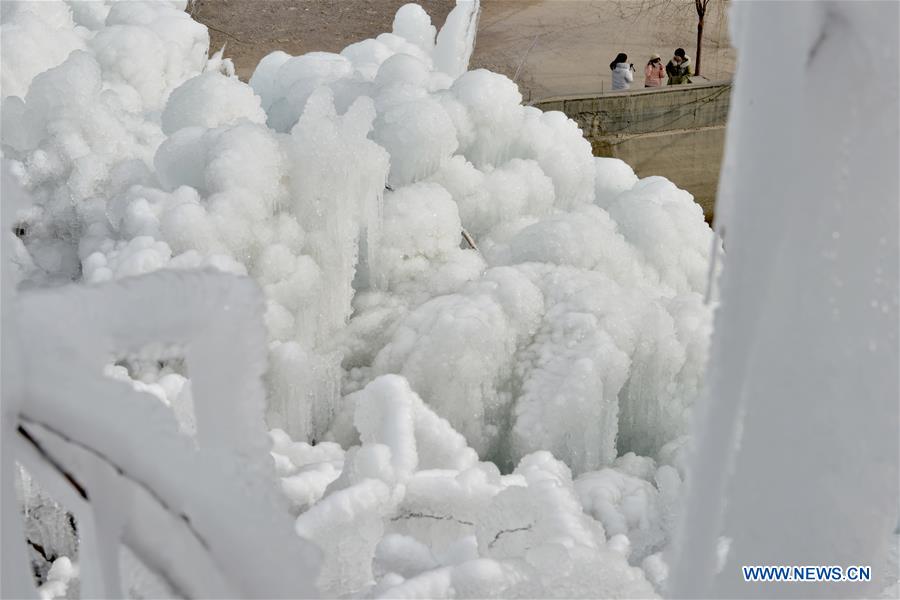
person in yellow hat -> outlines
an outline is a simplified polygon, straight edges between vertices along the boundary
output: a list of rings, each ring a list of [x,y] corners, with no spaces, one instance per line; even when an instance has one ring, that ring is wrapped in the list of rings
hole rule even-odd
[[[662,83],[666,76],[665,69],[662,64],[660,55],[654,53],[651,57],[645,68],[645,88],[650,88],[661,87]]]

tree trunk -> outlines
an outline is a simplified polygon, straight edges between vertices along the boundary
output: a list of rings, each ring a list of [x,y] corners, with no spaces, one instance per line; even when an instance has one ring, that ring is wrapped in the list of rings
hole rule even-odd
[[[696,61],[695,65],[694,74],[700,76],[701,62],[702,41],[703,31],[703,18],[701,17],[698,21],[697,30],[696,53]]]

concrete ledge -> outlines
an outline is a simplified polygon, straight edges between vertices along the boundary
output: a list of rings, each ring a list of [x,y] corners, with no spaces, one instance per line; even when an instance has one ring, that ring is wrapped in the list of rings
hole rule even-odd
[[[670,86],[654,90],[648,89],[610,93],[594,96],[578,96],[546,100],[533,105],[545,111],[556,110],[563,112],[578,123],[587,137],[593,137],[621,133],[634,134],[722,125],[726,123],[730,100],[731,82],[705,84]]]
[[[629,90],[600,92],[588,94],[579,94],[556,96],[544,98],[530,103],[535,106],[544,105],[550,103],[602,98],[639,95],[646,94],[656,94],[675,93],[706,88],[717,88],[725,86],[731,86],[733,82],[730,80],[720,80],[682,85],[670,86],[665,85],[658,88],[651,88],[635,87]],[[634,83],[640,85],[638,81]]]
[[[532,104],[543,111],[561,111],[576,122],[592,146],[594,155],[620,158],[630,164],[639,176],[663,175],[693,194],[711,219],[724,145],[724,132],[730,103],[731,81],[661,87],[657,89],[640,89],[600,94],[551,98]]]

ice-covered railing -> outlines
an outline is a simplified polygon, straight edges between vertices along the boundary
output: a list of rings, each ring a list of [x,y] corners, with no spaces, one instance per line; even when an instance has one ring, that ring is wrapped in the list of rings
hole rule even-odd
[[[280,597],[315,595],[316,551],[291,534],[287,510],[274,489],[263,418],[262,357],[264,331],[259,320],[260,298],[253,284],[226,275],[168,272],[87,288],[78,287],[28,292],[11,299],[3,336],[16,340],[4,348],[4,438],[11,438],[4,449],[77,517],[82,593],[84,597],[119,597],[123,592],[118,572],[120,543],[128,548],[153,572],[163,577],[170,592],[187,597],[235,596]],[[157,398],[102,375],[110,356],[124,352],[138,352],[153,341],[184,346],[191,375],[197,430],[195,444],[179,430],[174,415]],[[5,386],[11,368],[20,370],[12,387]],[[12,485],[11,472],[4,472],[4,487]],[[25,539],[9,540],[8,551]],[[17,516],[16,503],[3,506]]]
[[[77,517],[82,597],[121,597],[125,590],[120,575],[120,547],[126,547],[164,584],[159,593],[190,597],[294,597],[314,594],[318,551],[291,534],[287,507],[273,484],[264,419],[264,366],[265,330],[260,319],[262,300],[252,281],[218,273],[168,271],[90,287],[72,286],[17,292],[9,261],[5,259],[3,289],[3,597],[33,596],[28,567],[24,567],[24,536],[16,522],[22,518],[13,495],[16,462],[24,466],[29,475]],[[153,346],[183,348],[192,383],[194,438],[182,432],[173,412],[155,397],[103,374],[112,357],[144,354]],[[16,187],[3,166],[4,209],[15,202]],[[4,254],[15,253],[6,234]]]

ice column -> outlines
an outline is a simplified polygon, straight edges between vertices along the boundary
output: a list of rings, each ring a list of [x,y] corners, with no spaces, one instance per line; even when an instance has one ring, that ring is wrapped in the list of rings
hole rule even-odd
[[[721,287],[721,308],[716,317],[707,400],[697,415],[697,445],[682,531],[669,590],[673,597],[796,597],[877,595],[885,583],[744,583],[741,565],[872,565],[875,577],[884,564],[886,544],[898,518],[898,194],[898,3],[766,3],[735,3],[731,25],[739,56],[716,224],[729,255]],[[722,568],[716,569],[715,547],[720,535],[732,540]]]
[[[474,48],[477,31],[477,25],[480,13],[480,0],[457,0],[457,5],[449,14],[444,25],[438,34],[433,57],[435,69],[444,72],[455,79],[467,71],[470,59]]]

